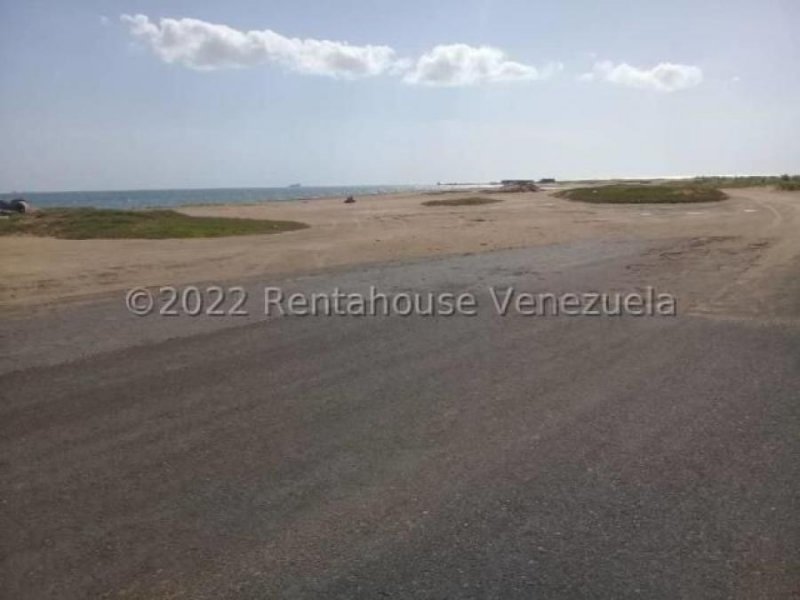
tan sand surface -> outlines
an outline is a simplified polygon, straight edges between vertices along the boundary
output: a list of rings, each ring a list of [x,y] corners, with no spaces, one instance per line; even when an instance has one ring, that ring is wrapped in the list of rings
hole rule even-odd
[[[592,205],[555,198],[553,192],[494,194],[502,203],[462,207],[425,207],[421,203],[434,197],[429,194],[411,194],[358,198],[356,204],[344,205],[341,198],[290,202],[265,202],[260,204],[185,207],[186,214],[297,220],[312,225],[309,229],[282,234],[195,240],[62,240],[21,236],[0,236],[0,254],[3,258],[0,306],[19,309],[90,298],[136,286],[178,285],[193,282],[234,282],[241,278],[318,271],[332,267],[556,243],[585,239],[632,239],[711,238],[728,241],[728,246],[758,248],[758,258],[744,276],[756,283],[764,273],[792,267],[800,253],[800,195],[761,188],[727,190],[732,199],[721,203],[684,205]],[[470,195],[462,192],[447,194],[447,198]]]

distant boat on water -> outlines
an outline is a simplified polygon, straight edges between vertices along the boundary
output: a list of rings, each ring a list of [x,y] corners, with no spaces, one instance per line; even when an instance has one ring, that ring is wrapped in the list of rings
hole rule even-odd
[[[299,183],[295,183],[288,186],[287,187],[291,189],[299,188],[303,186]]]

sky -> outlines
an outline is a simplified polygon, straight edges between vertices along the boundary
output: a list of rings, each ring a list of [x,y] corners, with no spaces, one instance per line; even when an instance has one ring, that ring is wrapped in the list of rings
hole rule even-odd
[[[0,0],[0,191],[40,191],[281,186],[297,182],[307,185],[426,184],[442,181],[480,182],[514,178],[571,178],[800,173],[800,3],[795,0],[635,0],[425,0],[193,0]]]

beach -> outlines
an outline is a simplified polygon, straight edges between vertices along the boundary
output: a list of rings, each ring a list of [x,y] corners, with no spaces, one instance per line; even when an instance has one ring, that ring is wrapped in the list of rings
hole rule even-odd
[[[628,239],[713,238],[733,252],[760,243],[758,269],[765,269],[798,251],[797,239],[787,234],[800,220],[797,195],[764,188],[729,189],[729,201],[691,205],[603,205],[574,202],[555,197],[553,191],[487,194],[502,201],[480,206],[431,207],[421,204],[432,199],[466,197],[479,192],[417,193],[357,198],[356,204],[344,205],[341,198],[239,205],[186,206],[178,209],[190,215],[296,220],[309,224],[309,229],[273,235],[181,240],[68,240],[21,236],[0,236],[0,252],[4,258],[4,284],[0,293],[0,305],[14,313],[118,293],[133,286],[179,285],[194,282],[232,282],[252,278],[316,272],[339,267],[545,245],[587,239]]]

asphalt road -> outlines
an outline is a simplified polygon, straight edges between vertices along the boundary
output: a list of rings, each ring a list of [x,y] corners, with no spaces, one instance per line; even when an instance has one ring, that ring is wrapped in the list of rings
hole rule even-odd
[[[262,318],[254,303],[250,317],[205,319],[128,316],[120,298],[0,324],[4,347],[0,412],[2,597],[18,599],[121,598],[790,598],[800,594],[800,328],[767,320],[694,316],[691,307],[731,278],[730,271],[693,269],[690,279],[670,255],[642,242],[589,242],[328,273],[276,282],[248,282],[253,299],[263,283],[299,290],[355,289],[474,291],[483,301],[476,317]],[[678,317],[499,317],[485,294],[489,285],[536,291],[628,290],[652,283],[679,297]]]

